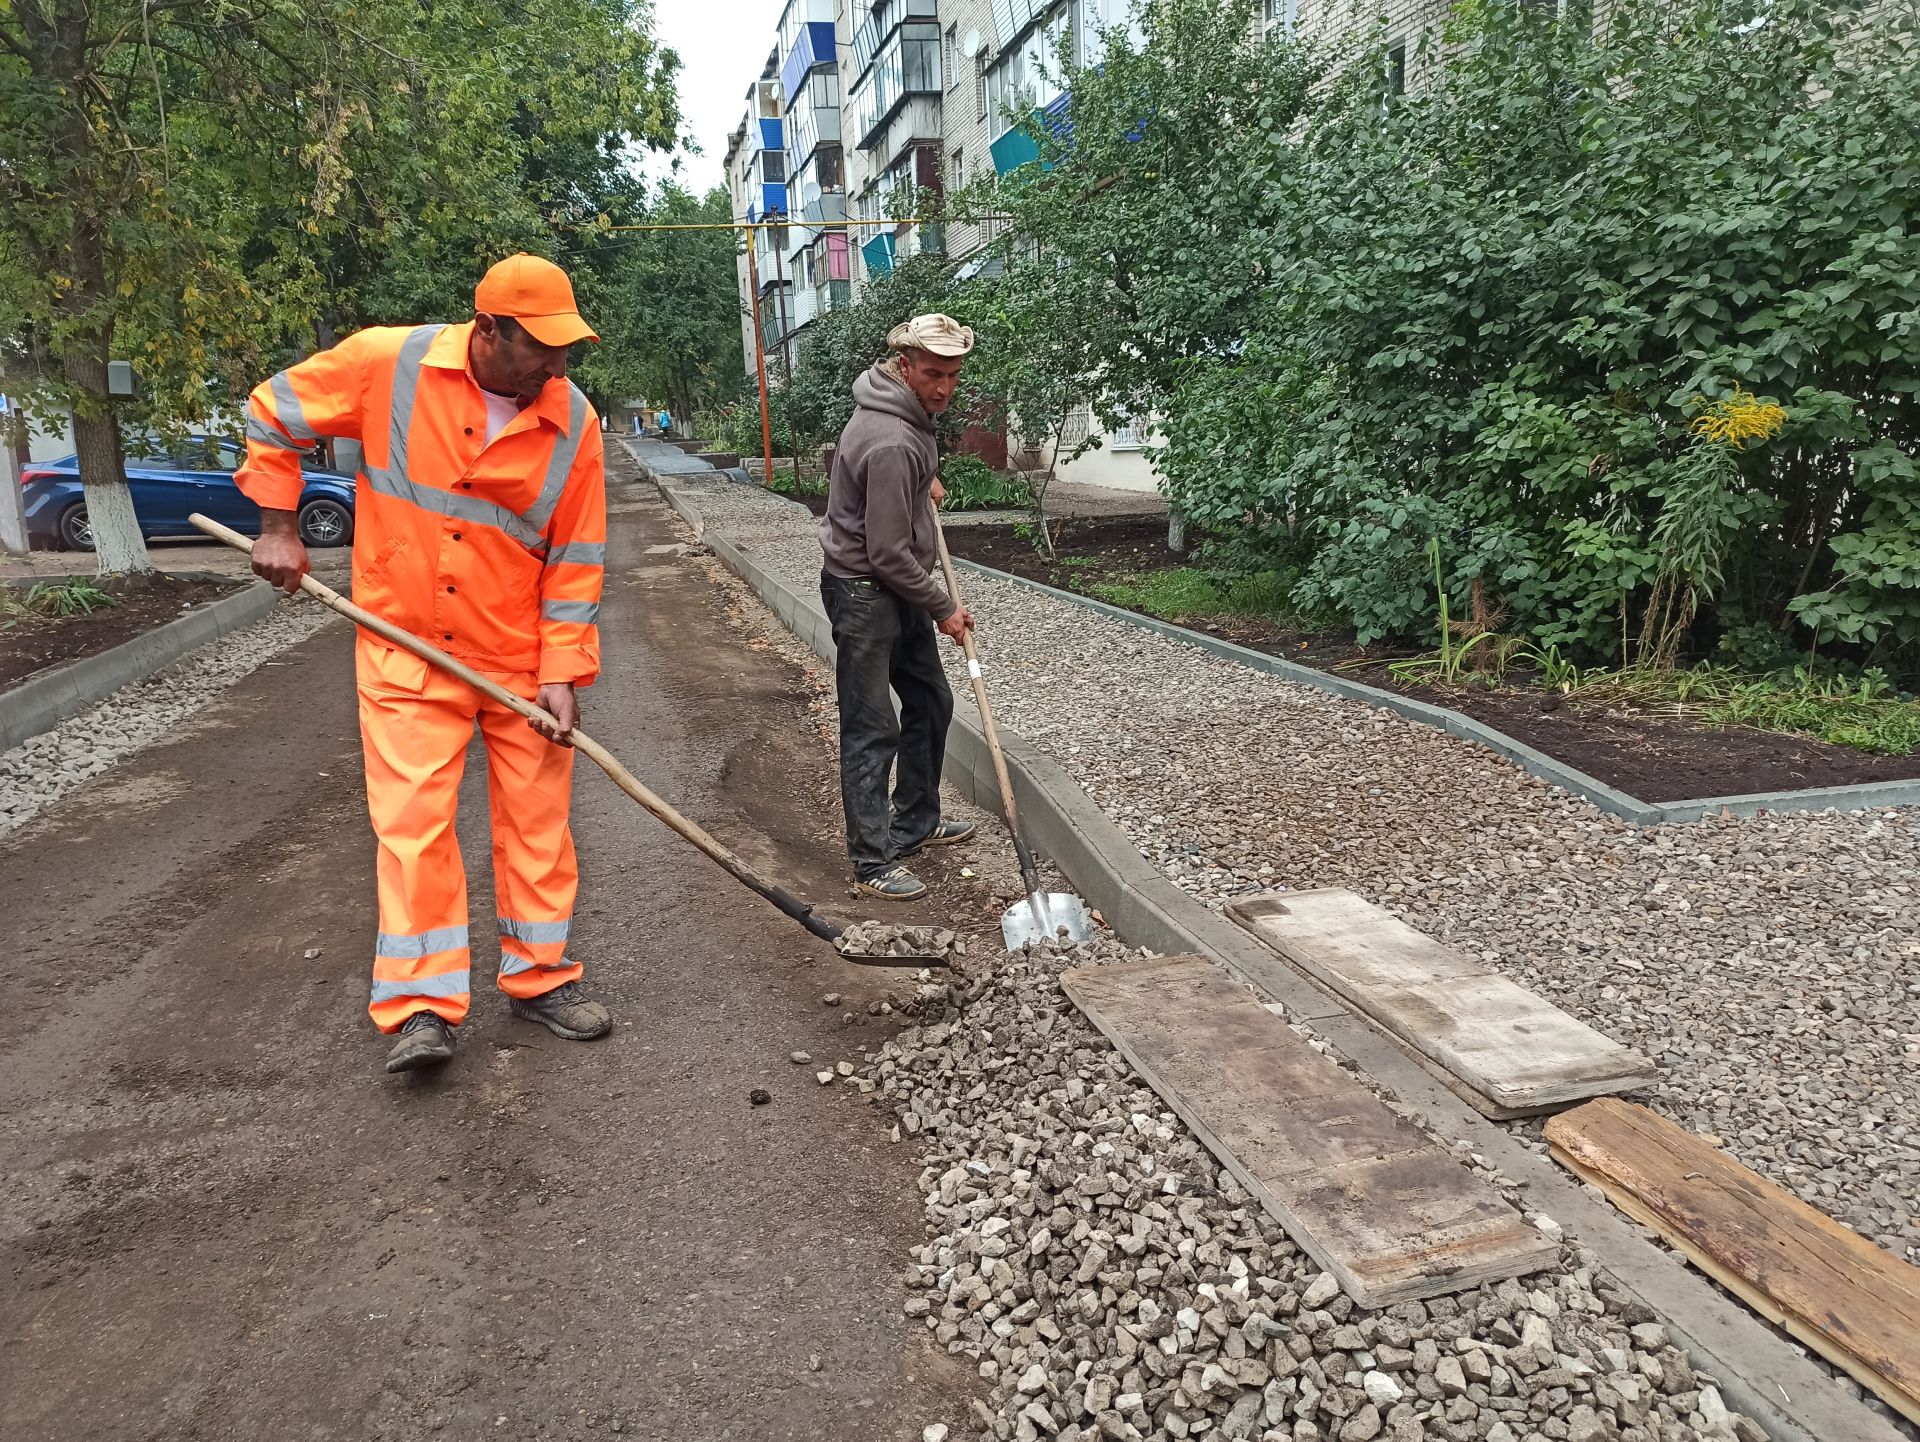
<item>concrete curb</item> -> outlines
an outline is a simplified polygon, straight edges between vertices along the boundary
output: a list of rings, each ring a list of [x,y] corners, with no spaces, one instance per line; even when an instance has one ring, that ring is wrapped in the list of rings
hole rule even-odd
[[[1305,1021],[1401,1102],[1422,1112],[1429,1130],[1445,1139],[1461,1138],[1527,1191],[1530,1206],[1557,1219],[1571,1236],[1592,1249],[1619,1286],[1657,1312],[1700,1369],[1717,1378],[1728,1405],[1756,1420],[1778,1442],[1905,1442],[1901,1432],[1845,1392],[1820,1366],[1727,1294],[1641,1234],[1640,1229],[1512,1132],[1480,1116],[1398,1045],[1305,976],[1162,877],[1062,767],[1016,735],[1001,736],[1029,842],[1048,855],[1122,936],[1160,952],[1207,954]],[[804,643],[825,661],[833,657],[830,629],[820,607],[759,564],[752,548],[710,530],[681,488],[705,477],[656,475],[635,457],[674,510]],[[964,696],[957,696],[945,778],[976,803],[997,812],[997,788],[976,714]]]
[[[1495,751],[1538,778],[1588,800],[1608,815],[1639,825],[1686,823],[1727,814],[1736,817],[1827,810],[1868,810],[1920,804],[1920,780],[1881,782],[1656,803],[1641,801],[1464,714],[1292,662],[1200,632],[960,558],[955,564],[980,574],[1021,586],[1319,691],[1388,710]]]
[[[0,751],[8,750],[102,700],[129,683],[147,677],[191,651],[265,616],[275,604],[275,591],[263,580],[256,580],[233,594],[221,597],[155,629],[99,653],[56,666],[25,681],[0,696]],[[197,571],[168,573],[183,579],[233,581],[235,577]]]

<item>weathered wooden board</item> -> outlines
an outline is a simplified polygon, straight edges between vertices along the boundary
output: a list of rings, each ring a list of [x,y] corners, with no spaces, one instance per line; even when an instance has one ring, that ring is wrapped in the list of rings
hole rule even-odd
[[[1463,1094],[1486,1114],[1504,1117],[1551,1110],[1597,1096],[1635,1090],[1659,1079],[1650,1060],[1610,1039],[1497,972],[1428,937],[1348,890],[1327,889],[1265,894],[1231,902],[1226,909],[1233,920],[1403,1042],[1464,1083]]]
[[[1200,956],[1071,969],[1062,979],[1069,996],[1304,1250],[1335,1276],[1356,1301],[1373,1307],[1458,1290],[1554,1267],[1558,1251],[1482,1181],[1328,1058],[1313,1049],[1218,965]]]
[[[1705,1272],[1775,1324],[1849,1373],[1909,1419],[1920,1423],[1920,1272],[1673,1123],[1640,1106],[1610,1099],[1591,1103],[1549,1120],[1544,1131],[1555,1157],[1577,1175],[1601,1188],[1621,1211],[1659,1232]]]

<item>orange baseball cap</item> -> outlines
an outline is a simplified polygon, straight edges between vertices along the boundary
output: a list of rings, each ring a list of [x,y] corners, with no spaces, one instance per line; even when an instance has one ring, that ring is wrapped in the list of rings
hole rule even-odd
[[[517,253],[491,266],[475,290],[475,306],[479,312],[516,319],[535,339],[548,346],[565,346],[581,340],[599,341],[599,337],[577,312],[573,290],[567,274],[553,262],[527,253]]]

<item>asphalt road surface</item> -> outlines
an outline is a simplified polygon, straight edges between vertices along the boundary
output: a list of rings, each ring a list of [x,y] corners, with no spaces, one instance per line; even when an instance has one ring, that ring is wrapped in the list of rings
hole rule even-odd
[[[373,844],[361,792],[348,626],[337,622],[239,684],[190,731],[125,763],[0,845],[0,983],[9,1002],[0,1054],[0,1436],[11,1442],[177,1439],[637,1438],[831,1442],[918,1437],[925,1422],[960,1423],[973,1378],[900,1314],[905,1248],[923,1240],[916,1160],[848,1086],[819,1087],[812,1074],[886,1035],[867,1002],[912,989],[912,973],[849,968],[724,876],[581,762],[574,810],[585,878],[576,930],[589,984],[619,1018],[607,1042],[572,1044],[510,1017],[493,989],[483,761],[470,753],[461,825],[474,896],[476,1004],[454,1062],[437,1072],[390,1078],[364,1010],[373,922]],[[584,725],[660,791],[792,884],[846,909],[832,777],[793,663],[744,643],[727,603],[650,487],[616,482],[604,631],[605,677],[587,696]],[[927,869],[951,908],[969,857],[947,852]],[[938,900],[891,913],[904,921],[940,920]]]

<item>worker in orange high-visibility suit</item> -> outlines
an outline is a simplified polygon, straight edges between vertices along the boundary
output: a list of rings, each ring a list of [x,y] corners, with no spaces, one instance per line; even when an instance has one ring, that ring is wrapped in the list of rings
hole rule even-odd
[[[297,520],[301,454],[322,436],[358,440],[364,458],[356,489],[352,595],[361,606],[432,643],[553,715],[558,728],[530,723],[448,674],[362,630],[356,660],[368,803],[378,843],[378,916],[370,1014],[383,1033],[400,1033],[386,1064],[394,1072],[446,1061],[470,1003],[469,900],[453,823],[465,752],[477,721],[486,744],[501,962],[497,980],[513,1012],[572,1040],[604,1036],[612,1020],[577,984],[583,970],[568,948],[578,875],[568,821],[578,689],[595,680],[606,533],[602,432],[584,394],[565,378],[570,345],[598,338],[578,314],[568,277],[552,263],[523,253],[496,264],[479,284],[471,323],[366,329],[278,374],[251,392],[247,460],[236,480],[263,511],[253,570],[292,593],[309,567]]]

